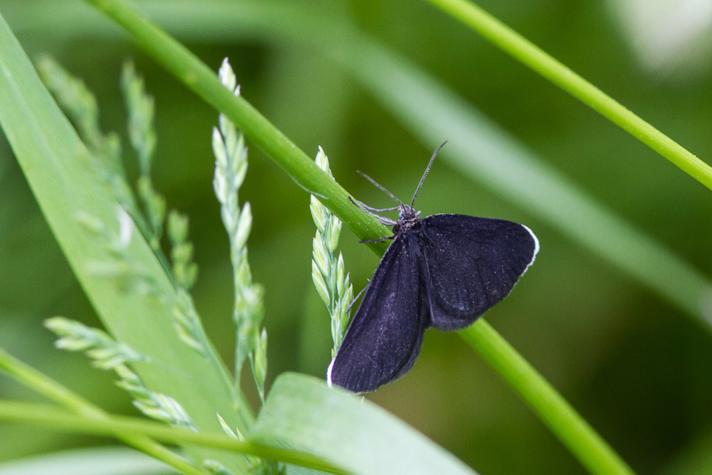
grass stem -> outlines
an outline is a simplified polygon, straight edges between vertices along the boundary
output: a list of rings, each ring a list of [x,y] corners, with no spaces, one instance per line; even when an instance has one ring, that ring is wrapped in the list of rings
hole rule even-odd
[[[32,389],[38,393],[76,413],[87,418],[104,421],[108,420],[109,416],[99,408],[59,383],[0,349],[0,370],[19,382]],[[147,437],[136,435],[131,432],[117,433],[116,436],[127,444],[171,466],[182,473],[190,475],[206,475],[207,472],[194,466],[185,459]]]
[[[545,379],[492,327],[486,321],[482,320],[458,333],[519,395],[540,417],[541,419],[591,473],[604,475],[613,474],[627,475],[634,473],[615,452]]]
[[[712,190],[712,167],[617,101],[500,21],[476,5],[467,0],[426,0],[469,27],[490,42],[599,113],[668,160],[707,188]]]
[[[169,427],[162,424],[135,418],[112,415],[108,415],[102,420],[63,412],[47,405],[0,400],[0,420],[39,424],[45,427],[52,427],[68,431],[114,436],[119,436],[124,433],[130,433],[136,436],[149,437],[166,442],[184,445],[199,445],[205,447],[250,455],[300,466],[329,473],[342,474],[346,472],[312,455],[287,449],[234,439],[225,435],[199,432],[181,428]]]

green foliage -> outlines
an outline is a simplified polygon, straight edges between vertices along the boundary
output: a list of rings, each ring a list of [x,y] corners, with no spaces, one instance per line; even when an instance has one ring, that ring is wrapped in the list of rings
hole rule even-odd
[[[712,168],[695,155],[583,78],[469,0],[428,0],[433,4],[452,16],[498,47],[598,112],[610,121],[625,130],[706,187],[712,190]]]
[[[250,436],[256,442],[275,443],[317,455],[339,466],[346,467],[354,473],[376,475],[387,475],[396,473],[457,475],[474,474],[472,470],[457,459],[374,404],[358,398],[344,390],[337,388],[328,388],[324,382],[308,376],[293,374],[284,374],[277,379]]]
[[[58,453],[51,453],[36,457],[29,461],[21,460],[3,463],[0,467],[5,472],[18,474],[35,473],[58,473],[78,475],[91,475],[96,472],[96,467],[101,467],[102,475],[158,475],[166,473],[166,467],[159,462],[130,448],[114,447],[93,447],[91,448],[63,450]],[[186,473],[203,474],[203,472],[186,472]]]
[[[84,415],[68,414],[48,405],[0,400],[0,420],[40,424],[46,427],[58,428],[70,432],[107,435],[112,436],[118,433],[129,433],[136,437],[148,437],[165,442],[209,448],[224,452],[255,456],[263,459],[280,461],[321,472],[340,474],[348,473],[342,469],[313,455],[272,444],[265,444],[258,441],[240,441],[221,434],[201,432],[184,428],[172,427],[142,419],[112,415],[107,418],[97,418]],[[214,459],[206,459],[206,465],[214,469],[226,470],[222,464]],[[247,473],[259,473],[259,467],[253,467],[254,470]],[[196,473],[186,469],[185,473]]]
[[[163,367],[167,360],[155,355],[155,347],[170,334],[165,334],[155,340],[153,346],[142,345],[140,339],[137,346],[120,339],[114,339],[105,333],[65,319],[53,319],[47,324],[60,335],[59,345],[67,349],[86,351],[103,367],[111,368],[119,374],[120,380],[119,384],[136,398],[136,406],[152,417],[183,427],[190,427],[192,436],[181,433],[180,438],[167,440],[190,440],[198,444],[210,439],[212,446],[228,447],[210,436],[197,435],[204,431],[198,425],[201,421],[188,411],[178,399],[150,389],[149,383],[128,365],[138,365],[137,370],[153,367],[159,361]],[[88,212],[79,213],[76,222],[82,223],[78,228],[90,236],[89,242],[101,249],[104,261],[107,255],[113,255],[115,260],[132,261],[132,252],[138,241],[132,238],[134,228],[128,215],[120,209],[115,233],[98,215]],[[0,406],[0,417],[27,420],[32,418],[74,430],[109,431],[116,434],[129,429],[136,434],[143,434],[161,438],[174,433],[159,430],[150,425],[151,431],[141,432],[146,425],[140,425],[113,417],[108,421],[81,420],[38,408],[25,411],[10,403]],[[336,468],[320,461],[312,456],[296,454],[258,442],[236,442],[229,447],[241,448],[252,454],[330,471],[341,472]],[[175,301],[168,298],[159,278],[161,273],[151,272],[147,265],[144,273],[152,277],[151,284],[146,286],[151,292],[136,292],[135,287],[124,288],[120,291],[123,299],[130,299],[140,294],[145,302]],[[220,473],[232,470],[223,460],[234,464],[234,459],[227,458],[222,454],[215,452],[200,457],[208,470]],[[315,416],[324,410],[319,397],[327,401],[338,394],[321,383],[310,389],[316,403],[309,411]],[[216,422],[222,428],[235,427],[234,435],[239,434],[245,425],[227,421],[225,414],[230,414],[215,405],[211,407],[213,414],[218,414]],[[333,451],[333,457],[357,470],[358,466],[347,443]],[[413,449],[408,448],[410,437],[403,437],[411,431],[401,424],[397,435],[405,445],[404,451],[420,450],[429,443],[418,436],[412,441],[417,441]],[[185,225],[176,221],[169,229],[175,248],[185,244]],[[344,393],[338,393],[340,402],[350,400],[348,412],[357,419],[361,418],[358,408],[364,407],[357,397]],[[257,342],[257,356],[266,354],[266,333],[262,331]],[[376,412],[367,416],[376,426],[380,425],[379,419],[384,418],[384,428],[391,424],[382,412]],[[247,234],[238,223],[231,235],[239,238],[243,246]],[[346,439],[347,426],[333,426],[334,437]],[[266,363],[262,356],[253,359],[257,375]],[[270,403],[271,410],[265,414],[279,409],[283,402],[279,402],[283,393],[277,390],[277,402]],[[264,426],[260,430],[261,437],[269,437],[270,429]],[[440,463],[437,457],[427,457],[436,468]],[[442,473],[450,473],[449,462],[444,462]],[[184,350],[174,356],[184,358],[191,353]],[[148,263],[154,254],[149,252],[141,262]],[[282,446],[277,437],[272,437],[272,444]],[[191,279],[174,279],[185,284],[192,283]],[[191,259],[185,259],[186,252],[182,250],[183,265]],[[126,276],[142,274],[130,271],[130,264]],[[249,458],[242,458],[243,463],[252,466]],[[161,381],[151,379],[151,385],[156,385]],[[115,281],[116,274],[110,274],[113,279],[99,279]],[[188,388],[195,389],[195,384],[188,384]],[[237,223],[246,218],[236,218]],[[202,354],[203,359],[211,355]],[[198,449],[190,449],[192,454]]]
[[[209,344],[203,354],[189,351],[173,329],[174,320],[171,309],[176,296],[173,284],[146,241],[125,231],[132,226],[120,225],[118,234],[114,232],[118,209],[125,209],[116,197],[113,187],[97,173],[96,158],[87,150],[39,80],[32,66],[4,21],[0,21],[0,67],[4,72],[0,77],[0,122],[50,225],[78,278],[113,339],[127,345],[148,360],[132,369],[151,393],[164,395],[179,403],[197,430],[220,431],[215,415],[217,411],[232,424],[247,426],[252,418],[249,407],[241,402],[241,395],[236,394],[225,369]],[[139,263],[141,282],[150,282],[150,293],[129,291],[113,277],[97,277],[96,264],[116,261],[113,246],[117,244],[129,268]],[[197,459],[215,459],[236,472],[248,465],[244,457],[186,446],[186,453]],[[178,370],[167,371],[167,363]],[[109,239],[97,237],[96,230]]]
[[[622,268],[636,279],[654,289],[689,314],[699,318],[701,298],[709,287],[708,280],[677,257],[599,205],[564,177],[537,162],[537,158],[466,104],[464,99],[451,93],[440,83],[363,36],[339,28],[332,31],[347,31],[346,40],[331,35],[331,28],[324,28],[315,42],[314,25],[295,16],[285,25],[273,21],[280,1],[265,7],[256,2],[250,11],[250,3],[235,5],[219,2],[209,6],[195,2],[196,11],[219,9],[238,15],[196,15],[186,28],[206,37],[245,34],[244,24],[254,37],[288,38],[305,41],[344,65],[351,76],[367,88],[414,133],[427,144],[446,136],[452,144],[445,158],[458,170],[560,230],[568,237]],[[155,300],[169,307],[173,325],[183,352],[187,344],[201,359],[214,360],[212,349],[205,338],[197,311],[188,292],[195,282],[197,271],[193,258],[193,249],[187,237],[187,224],[170,210],[165,223],[166,205],[142,169],[136,188],[146,219],[130,205],[130,198],[122,197],[115,179],[124,173],[112,174],[108,159],[93,168],[108,186],[118,204],[104,215],[85,209],[67,215],[100,245],[102,255],[87,259],[82,268],[89,276],[113,282],[125,295]],[[484,323],[461,334],[538,412],[578,457],[590,466],[607,467],[612,471],[624,467],[604,444],[596,444],[595,436],[562,399],[516,353],[499,335]],[[93,111],[88,90],[66,78],[53,88],[67,90],[78,111],[73,121],[92,153],[85,164],[106,156],[121,157],[100,137],[111,137],[100,132],[95,101]],[[332,316],[332,336],[336,346],[338,334],[346,327],[340,318],[334,319],[332,310],[341,300],[327,289],[331,275],[338,275],[339,260],[336,248],[323,250],[333,237],[325,234],[319,256],[315,242],[315,283]],[[328,206],[339,208],[338,188],[321,187],[298,162],[286,163],[286,157],[294,158],[300,154],[286,150],[284,141],[265,144],[267,134],[252,140],[273,153],[285,153],[276,160],[293,175],[296,181],[324,201],[323,209],[330,213]],[[142,237],[128,232],[126,214],[132,218],[165,269],[171,269],[169,279],[177,296],[171,298],[164,291],[160,277],[135,256],[131,249]],[[256,325],[242,336],[250,341],[242,346],[243,356],[251,351],[251,367],[262,396],[266,366],[266,333]],[[239,420],[224,407],[213,414],[222,430],[240,440],[246,440],[241,430],[251,425]],[[227,469],[218,459],[200,456],[204,466],[217,473]],[[158,244],[164,228],[171,245],[170,261],[163,256]],[[189,1],[177,8],[172,5],[157,8],[191,17]],[[366,223],[358,224],[352,219],[344,221],[360,235],[375,230]],[[285,428],[298,445],[314,434]],[[209,17],[218,26],[222,21],[241,28],[204,28],[201,20]],[[146,137],[152,120],[137,120],[137,137]],[[248,137],[261,131],[259,117],[246,127]],[[249,122],[249,113],[234,107],[230,117],[243,128],[235,117],[241,116]],[[249,210],[241,209],[235,192],[235,216],[244,216]],[[153,110],[143,102],[142,118],[153,117]],[[303,389],[301,382],[285,393],[292,397]],[[266,440],[277,441],[278,432],[265,431]],[[140,164],[143,151],[130,136]],[[202,90],[201,94],[216,104],[216,96]],[[142,148],[150,150],[148,164],[155,148],[155,134],[153,144]],[[183,79],[189,83],[196,78],[183,71]],[[283,413],[289,416],[284,422],[292,421],[286,402]],[[327,252],[331,252],[332,265],[325,265]],[[348,459],[348,454],[326,455],[331,457]],[[325,392],[324,399],[314,398],[325,404],[329,401]],[[521,378],[517,370],[532,373]],[[318,16],[318,23],[333,24]],[[265,408],[270,407],[269,399],[280,394],[272,392]],[[67,114],[72,115],[71,104],[67,104]],[[580,428],[589,436],[580,438]],[[259,426],[267,415],[261,413]],[[158,3],[147,2],[151,9]],[[377,232],[362,237],[376,237]],[[521,182],[531,185],[522,189]],[[165,364],[151,360],[149,364]],[[229,109],[230,105],[226,103],[220,106]],[[278,381],[275,390],[282,387]]]
[[[328,41],[334,47],[325,51],[347,69],[350,75],[367,89],[415,135],[428,147],[447,136],[450,141],[442,154],[442,159],[463,175],[541,220],[563,234],[578,246],[584,247],[612,264],[674,305],[707,331],[711,330],[709,315],[704,312],[704,303],[712,286],[710,279],[662,244],[611,211],[609,207],[593,197],[572,180],[565,176],[511,135],[425,71],[400,56],[363,36],[353,36],[350,47],[340,48]]]
[[[111,190],[118,203],[128,212],[141,228],[146,228],[136,204],[133,194],[127,182],[121,156],[121,147],[119,137],[114,133],[104,133],[101,128],[99,118],[99,111],[95,97],[85,84],[79,79],[74,77],[50,57],[45,55],[40,57],[37,63],[37,69],[45,85],[52,93],[75,126],[84,144],[91,153],[89,160],[94,171]]]
[[[244,133],[262,147],[265,152],[288,172],[296,182],[309,191],[316,191],[322,203],[328,206],[336,216],[351,227],[357,235],[367,237],[370,230],[379,231],[376,236],[385,235],[388,231],[371,216],[362,212],[350,202],[348,194],[302,152],[244,100],[225,90],[189,51],[142,18],[140,14],[119,0],[101,1],[89,0],[130,32],[141,45],[200,95],[220,109],[228,117],[242,127]],[[564,424],[565,430],[554,431],[569,446],[575,448],[574,452],[587,467],[597,460],[605,460],[607,466],[616,467],[617,472],[626,473],[630,470],[585,421],[558,397],[554,399],[531,398],[526,389],[532,387],[547,387],[549,394],[557,394],[544,379],[534,372],[521,373],[517,371],[523,358],[509,345],[484,321],[479,321],[478,326],[486,331],[475,333],[474,338],[495,349],[490,355],[497,360],[496,368],[507,379],[516,383],[511,385],[519,391],[547,423]],[[382,252],[384,247],[373,245],[373,249]]]
[[[0,372],[4,373],[40,394],[75,413],[99,420],[106,420],[110,417],[99,408],[46,375],[27,365],[0,349]],[[202,471],[196,468],[181,456],[147,437],[136,435],[129,432],[117,433],[118,438],[133,447],[173,467],[183,473],[191,475],[204,475]],[[62,464],[57,464],[55,460],[54,471],[61,471]],[[75,341],[70,345],[74,347],[81,342]],[[100,340],[105,341],[103,335]]]

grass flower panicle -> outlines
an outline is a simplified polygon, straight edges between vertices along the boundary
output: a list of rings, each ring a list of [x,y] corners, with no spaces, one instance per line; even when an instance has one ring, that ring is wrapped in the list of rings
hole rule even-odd
[[[84,142],[92,152],[105,162],[103,166],[108,166],[113,172],[117,173],[123,177],[123,167],[121,163],[121,148],[119,138],[115,133],[106,134],[101,130],[99,110],[95,96],[84,82],[69,73],[51,57],[46,55],[40,57],[37,62],[37,68],[42,80],[55,97],[75,125]]]
[[[128,121],[127,125],[130,142],[136,154],[139,167],[139,177],[137,183],[137,192],[143,206],[145,218],[148,224],[146,235],[148,241],[155,252],[160,253],[160,241],[162,236],[166,213],[166,199],[155,190],[151,177],[151,169],[156,143],[156,134],[154,128],[154,99],[147,94],[143,80],[136,72],[132,63],[128,62],[124,66],[121,79],[121,84],[128,116]]]
[[[127,345],[116,341],[107,334],[101,330],[88,327],[82,323],[61,317],[53,317],[45,321],[45,326],[60,337],[55,341],[55,346],[59,349],[76,352],[84,351],[92,361],[95,367],[105,370],[113,370],[118,367],[133,362],[143,361],[144,357]]]
[[[131,62],[126,62],[123,67],[121,79],[121,84],[128,114],[128,131],[130,141],[137,155],[140,175],[145,176],[150,175],[153,157],[156,144],[156,135],[153,124],[155,112],[154,99],[146,93],[144,81],[136,72],[135,67]]]
[[[171,245],[171,258],[173,275],[177,285],[183,289],[190,290],[195,283],[198,274],[198,270],[197,266],[193,260],[193,245],[188,239],[188,217],[174,210],[169,211],[167,227],[168,235]]]
[[[221,217],[229,239],[234,285],[234,301],[233,318],[236,328],[235,359],[235,371],[236,385],[240,383],[241,370],[245,360],[249,359],[252,372],[260,397],[264,399],[264,390],[267,368],[267,332],[261,328],[264,312],[262,286],[253,283],[246,244],[252,225],[252,217],[250,205],[246,202],[240,209],[239,192],[247,171],[247,149],[242,135],[225,115],[220,114],[218,127],[213,129],[212,144],[215,157],[215,171],[213,183],[215,194],[221,205]],[[235,95],[240,95],[240,89],[235,74],[226,58],[219,69],[219,77],[222,84]]]
[[[343,340],[350,317],[349,309],[353,298],[353,290],[350,280],[350,275],[346,272],[343,256],[337,249],[342,226],[342,222],[326,207],[313,194],[310,198],[310,209],[312,217],[317,229],[313,241],[312,264],[312,279],[318,294],[327,307],[331,320],[331,330],[333,345],[331,357],[335,356]],[[315,161],[318,167],[333,177],[330,170],[328,157],[320,146]]]
[[[188,217],[172,209],[166,214],[166,201],[154,188],[150,173],[156,142],[156,136],[153,125],[154,113],[154,101],[147,93],[143,82],[131,63],[126,63],[123,69],[121,83],[127,108],[129,138],[138,160],[139,176],[136,186],[137,192],[143,206],[143,212],[135,205],[136,199],[126,183],[119,148],[110,145],[116,142],[114,134],[106,135],[99,128],[96,100],[84,83],[69,74],[50,58],[43,58],[39,64],[46,82],[78,125],[79,131],[90,146],[92,153],[102,159],[96,162],[96,167],[102,177],[123,185],[112,187],[120,207],[118,211],[119,232],[113,237],[105,225],[95,218],[83,212],[76,219],[89,232],[107,243],[108,259],[90,264],[94,275],[115,279],[125,291],[167,299],[166,295],[156,295],[156,288],[149,275],[142,270],[141,263],[132,261],[128,247],[135,227],[139,228],[176,287],[176,294],[173,306],[174,326],[181,340],[202,355],[207,355],[209,345],[198,313],[189,292],[197,278],[198,267],[193,260],[193,245],[188,239]],[[160,247],[165,223],[170,244],[171,266]]]
[[[116,341],[103,331],[89,327],[79,322],[60,317],[49,318],[45,323],[46,327],[59,337],[55,342],[55,346],[60,349],[76,352],[85,352],[92,361],[95,367],[104,370],[113,370],[119,377],[118,386],[126,390],[133,398],[134,406],[149,417],[180,427],[194,428],[189,416],[177,401],[169,396],[149,390],[138,375],[130,368],[130,364],[148,361],[145,357],[124,343]]]
[[[107,185],[118,202],[134,219],[142,229],[146,227],[131,189],[128,184],[121,156],[121,146],[119,138],[116,133],[105,133],[101,130],[100,123],[99,111],[95,97],[83,81],[73,76],[49,56],[41,56],[37,63],[37,69],[45,85],[53,94],[66,113],[75,125],[77,131],[90,152],[91,156],[90,162],[92,167],[103,183]]]

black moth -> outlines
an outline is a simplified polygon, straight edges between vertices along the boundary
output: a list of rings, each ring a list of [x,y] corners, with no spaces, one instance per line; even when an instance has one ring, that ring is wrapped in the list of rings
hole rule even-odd
[[[393,208],[376,209],[354,201],[357,205],[375,216],[383,223],[394,227],[392,241],[368,286],[364,299],[352,320],[342,344],[327,371],[327,381],[358,393],[371,391],[402,376],[412,367],[420,349],[425,328],[432,327],[447,331],[467,327],[486,311],[505,297],[533,262],[539,249],[538,240],[528,227],[510,221],[451,214],[432,215],[422,220],[413,206],[417,195],[443,143],[433,154],[409,204],[405,204],[392,193],[367,176],[368,180],[399,203]],[[375,214],[380,212],[397,210],[400,214],[397,221]]]

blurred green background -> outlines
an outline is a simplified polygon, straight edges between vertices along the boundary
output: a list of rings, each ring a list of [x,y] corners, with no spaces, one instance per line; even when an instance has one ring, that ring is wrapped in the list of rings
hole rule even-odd
[[[712,433],[712,332],[620,270],[489,187],[472,180],[443,160],[436,164],[417,203],[423,213],[452,212],[522,221],[535,230],[543,246],[538,260],[510,297],[487,314],[488,320],[577,407],[585,418],[641,473],[712,473],[712,444],[705,444]],[[415,63],[604,206],[706,275],[711,269],[712,200],[708,191],[638,142],[425,2],[364,0],[294,1],[290,3],[315,17],[342,18]],[[213,166],[209,137],[217,114],[147,58],[102,17],[78,0],[0,0],[0,10],[32,58],[47,51],[91,87],[99,98],[104,129],[124,132],[125,117],[118,84],[122,61],[133,58],[156,99],[158,136],[155,180],[170,204],[189,215],[200,275],[194,294],[210,335],[226,359],[232,354],[230,274],[227,244],[211,185]],[[522,2],[486,0],[481,5],[703,158],[712,145],[711,9],[698,2],[541,0]],[[214,30],[192,31],[190,16],[153,15],[214,69],[228,56],[238,75],[243,95],[309,154],[324,146],[335,176],[354,196],[376,207],[388,201],[354,172],[361,169],[403,197],[411,193],[431,151],[386,107],[316,48],[277,38],[270,40],[216,20]],[[369,397],[484,474],[581,473],[581,467],[505,385],[455,335],[429,331],[421,355],[410,374]],[[114,412],[133,413],[126,395],[112,385],[112,376],[90,368],[84,357],[56,351],[41,321],[58,314],[99,325],[49,230],[3,137],[0,155],[0,345]],[[251,150],[250,170],[240,198],[252,203],[254,221],[249,253],[255,280],[266,286],[270,376],[289,370],[323,376],[329,357],[330,339],[327,315],[310,282],[311,238],[314,232],[306,194],[257,150]],[[109,441],[0,424],[0,460]],[[377,258],[345,229],[341,245],[357,291],[377,266]],[[0,377],[0,397],[35,397]],[[294,18],[280,18],[286,28]],[[310,32],[319,41],[320,30]]]

